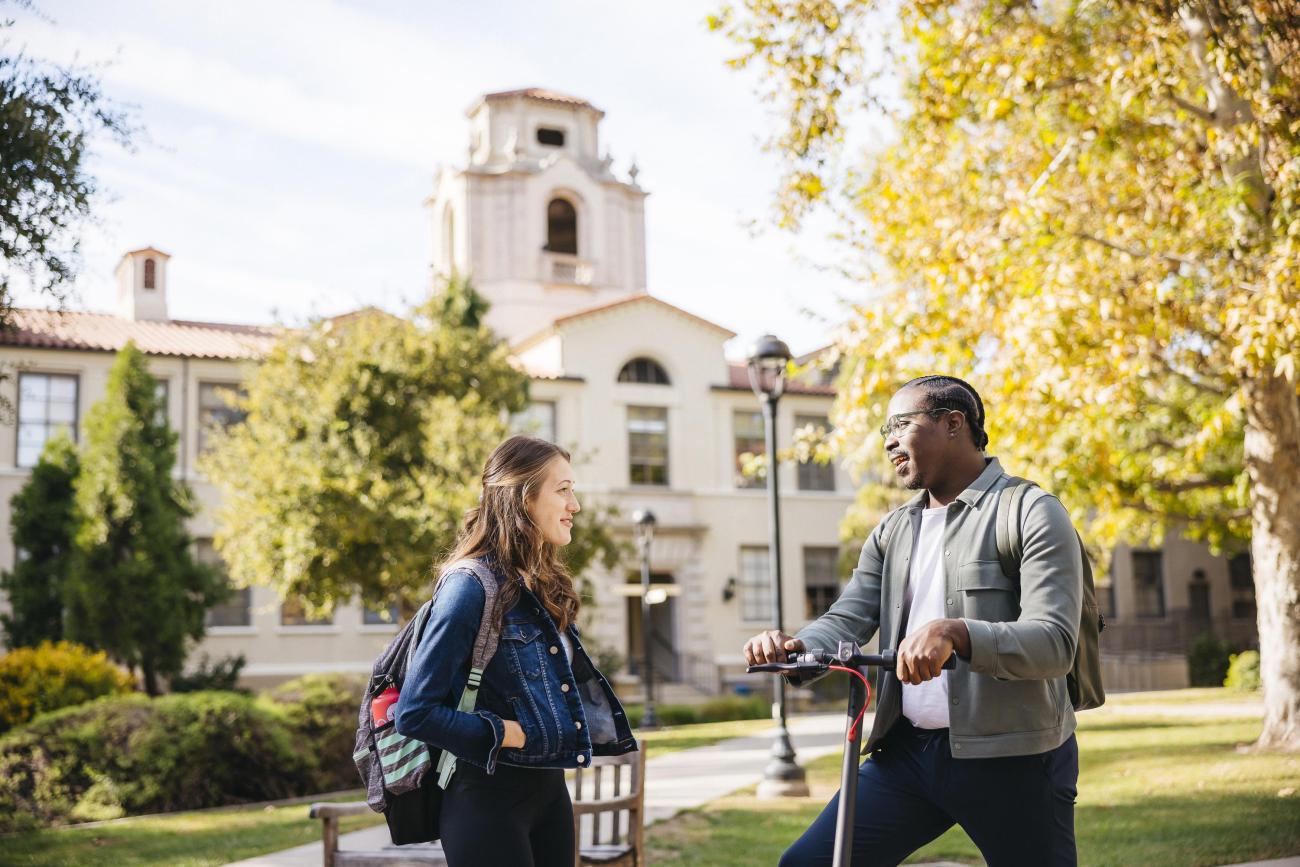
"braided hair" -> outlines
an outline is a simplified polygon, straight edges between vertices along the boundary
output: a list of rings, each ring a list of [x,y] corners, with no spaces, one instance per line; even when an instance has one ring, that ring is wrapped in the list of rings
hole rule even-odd
[[[984,405],[977,391],[969,384],[958,378],[945,375],[929,375],[916,378],[904,384],[901,389],[917,389],[923,393],[930,407],[947,407],[961,411],[965,415],[975,446],[982,450],[987,446],[989,439],[984,429],[985,421]]]

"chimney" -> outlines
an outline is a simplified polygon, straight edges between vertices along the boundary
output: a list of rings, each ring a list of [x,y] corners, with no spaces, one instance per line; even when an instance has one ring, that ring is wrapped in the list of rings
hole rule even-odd
[[[129,320],[167,321],[166,286],[166,272],[169,255],[151,246],[126,253],[116,268],[118,286],[118,315]]]

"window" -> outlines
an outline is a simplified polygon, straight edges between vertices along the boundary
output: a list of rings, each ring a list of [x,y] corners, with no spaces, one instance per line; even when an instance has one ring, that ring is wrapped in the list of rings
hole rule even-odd
[[[512,415],[510,425],[512,432],[536,437],[554,443],[556,442],[556,403],[549,401],[538,401],[529,404],[525,409]]]
[[[771,622],[773,615],[773,602],[769,552],[767,546],[743,546],[740,552],[740,572],[739,591],[742,619],[746,621],[758,621]]]
[[[765,484],[765,471],[747,477],[743,471],[742,455],[749,453],[757,456],[765,454],[765,434],[762,414],[758,412],[736,410],[733,414],[733,429],[735,484],[736,488],[762,488]]]
[[[553,128],[539,127],[536,133],[536,138],[538,143],[550,147],[563,147],[565,143],[565,131]]]
[[[822,463],[811,460],[797,464],[797,485],[799,491],[835,491],[835,469],[833,463]],[[827,418],[820,416],[795,416],[795,429],[810,427],[825,432],[831,429]]]
[[[213,431],[227,429],[242,422],[247,414],[232,405],[233,401],[244,396],[244,390],[237,385],[223,383],[199,382],[198,421],[198,450],[201,454],[209,448]]]
[[[1250,553],[1246,551],[1232,556],[1228,562],[1233,618],[1255,620],[1257,616],[1252,560]]]
[[[805,593],[805,617],[810,620],[820,616],[827,611],[838,596],[841,588],[837,575],[839,549],[835,547],[804,547],[803,554]]]
[[[1165,601],[1163,587],[1163,574],[1162,551],[1132,551],[1132,559],[1137,613],[1137,617],[1160,618],[1165,617]]]
[[[155,260],[151,258],[147,258],[144,263],[144,277],[143,281],[145,289],[156,289],[156,264]]]
[[[205,626],[210,627],[247,627],[251,625],[251,588],[232,588],[232,593],[224,602],[209,609],[205,616]],[[211,539],[196,539],[195,544],[195,557],[200,563],[216,568],[224,575],[224,564],[216,550]]]
[[[394,603],[383,609],[376,609],[366,606],[363,610],[363,625],[395,625],[399,622],[400,616],[398,606]]]
[[[628,410],[629,462],[629,480],[631,484],[667,486],[669,482],[668,467],[668,442],[667,409],[662,407],[640,407],[630,406]]]
[[[618,377],[618,382],[658,385],[670,385],[670,380],[664,368],[657,362],[652,359],[642,357],[638,357],[626,363],[620,370]]]
[[[309,618],[306,613],[305,606],[301,599],[287,599],[282,602],[281,609],[281,625],[293,627],[298,626],[323,626],[332,625],[333,621],[332,616],[326,616],[318,618]]]
[[[1096,583],[1095,588],[1096,598],[1099,614],[1109,621],[1117,619],[1115,604],[1115,590],[1113,581],[1106,580],[1106,583]]]
[[[1188,586],[1188,605],[1190,619],[1203,622],[1211,620],[1210,588],[1203,569],[1195,569]]]
[[[156,384],[155,393],[159,403],[156,418],[156,423],[163,426],[169,425],[169,381],[164,379],[157,379]]]
[[[77,420],[78,376],[19,372],[18,427],[16,465],[22,469],[35,466],[47,441],[61,433],[77,441]]]
[[[578,251],[577,236],[577,215],[573,204],[563,198],[554,198],[547,206],[547,239],[546,250],[555,253],[576,255]]]

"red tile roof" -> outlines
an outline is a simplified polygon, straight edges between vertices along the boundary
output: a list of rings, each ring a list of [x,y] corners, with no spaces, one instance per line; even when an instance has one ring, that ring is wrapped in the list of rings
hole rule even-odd
[[[146,354],[181,357],[220,359],[256,359],[263,355],[273,344],[282,331],[279,327],[182,321],[132,321],[111,314],[30,309],[14,309],[12,329],[0,331],[0,346],[22,346],[48,349],[116,352],[131,340]]]
[[[554,326],[598,313],[608,311],[624,305],[649,302],[658,305],[707,327],[727,335],[729,339],[736,336],[735,332],[646,293],[638,293],[626,297],[587,308],[554,319]]]
[[[495,92],[486,94],[482,97],[483,101],[520,97],[539,101],[563,104],[590,109],[602,115],[604,114],[589,102],[581,98],[545,88],[539,88],[535,87]]]
[[[837,393],[834,386],[810,383],[794,379],[788,379],[786,385],[786,394],[826,395],[833,396]],[[729,383],[725,388],[751,391],[751,385],[749,380],[747,366],[742,363],[729,363]]]

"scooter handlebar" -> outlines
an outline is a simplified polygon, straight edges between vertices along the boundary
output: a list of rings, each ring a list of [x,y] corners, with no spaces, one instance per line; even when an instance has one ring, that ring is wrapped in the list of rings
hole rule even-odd
[[[891,649],[877,654],[861,654],[851,642],[842,642],[838,653],[833,654],[822,651],[810,651],[791,655],[791,659],[784,663],[766,663],[747,666],[747,673],[789,673],[816,674],[824,672],[831,665],[842,665],[850,667],[876,666],[892,670],[896,665],[896,651]],[[942,669],[953,670],[956,664],[956,655],[952,655],[944,662]]]

